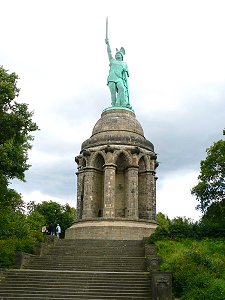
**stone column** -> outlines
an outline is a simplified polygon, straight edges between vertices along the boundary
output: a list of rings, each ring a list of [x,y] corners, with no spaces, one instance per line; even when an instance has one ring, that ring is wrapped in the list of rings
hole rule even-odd
[[[104,200],[103,217],[107,219],[108,218],[115,218],[115,177],[116,165],[112,164],[105,164],[104,167]]]
[[[84,188],[84,174],[83,170],[81,171],[79,171],[76,173],[77,177],[77,202],[76,217],[77,222],[78,220],[82,219],[83,207]]]
[[[93,197],[93,186],[94,170],[91,168],[85,168],[84,174],[85,172],[84,187],[83,208],[82,220],[83,219],[91,219],[95,217],[94,214],[94,209],[95,205]]]
[[[138,218],[138,166],[131,166],[133,167],[129,167],[127,171],[127,197],[126,201],[127,205],[127,218],[137,220]]]
[[[153,171],[146,171],[146,188],[147,192],[146,203],[146,212],[148,215],[148,219],[151,220],[155,220],[156,218],[156,183],[155,172]]]
[[[158,177],[154,175],[154,181],[153,194],[152,209],[152,219],[155,220],[156,220],[157,216],[156,215],[156,182],[158,178]]]

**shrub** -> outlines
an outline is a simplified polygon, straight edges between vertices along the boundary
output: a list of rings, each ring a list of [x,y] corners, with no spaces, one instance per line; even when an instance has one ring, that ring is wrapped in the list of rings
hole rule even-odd
[[[36,241],[41,241],[42,237],[41,228],[41,224],[43,217],[35,215],[35,216],[26,217],[22,212],[18,211],[14,211],[13,209],[8,208],[0,210],[0,230],[1,234],[0,247],[0,266],[4,267],[8,267],[13,264],[13,260],[15,252],[20,251],[29,253],[33,253],[35,247]]]
[[[22,252],[33,253],[35,246],[35,239],[28,237],[23,239],[19,239],[15,237],[13,237],[8,239],[2,240],[0,240],[0,267],[9,267],[13,265],[14,256],[15,252],[22,251]]]
[[[158,253],[163,259],[162,269],[165,271],[172,272],[173,276],[173,291],[176,297],[179,297],[183,300],[187,300],[196,299],[201,300],[210,299],[217,300],[225,299],[225,259],[224,255],[225,251],[225,243],[224,239],[206,239],[201,241],[197,241],[192,239],[184,239],[181,241],[175,241],[165,240],[156,242]]]

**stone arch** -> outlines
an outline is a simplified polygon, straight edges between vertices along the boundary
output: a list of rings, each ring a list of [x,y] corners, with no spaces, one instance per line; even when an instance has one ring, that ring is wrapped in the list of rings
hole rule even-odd
[[[98,154],[96,155],[94,160],[93,161],[93,167],[94,167],[99,170],[103,171],[103,167],[105,163],[105,161],[103,157],[100,153],[96,153]]]
[[[132,158],[129,152],[128,152],[124,150],[119,150],[121,151],[116,151],[114,157],[114,164],[116,164],[116,162],[119,156],[121,156],[123,154],[125,158],[128,163],[128,165],[132,165]]]
[[[129,165],[129,161],[127,157],[124,152],[121,152],[117,157],[116,162],[116,166],[118,171],[125,171]]]
[[[144,154],[140,156],[138,162],[139,167],[139,171],[145,171],[150,169],[150,164],[149,157],[146,155]]]
[[[139,170],[139,172],[144,171],[146,171],[146,160],[144,156],[141,156],[141,157],[138,162]]]
[[[97,152],[95,152],[91,158],[90,162],[90,166],[92,166],[96,168],[102,170],[103,168],[104,163],[105,165],[105,160],[106,158],[103,152],[99,151]]]

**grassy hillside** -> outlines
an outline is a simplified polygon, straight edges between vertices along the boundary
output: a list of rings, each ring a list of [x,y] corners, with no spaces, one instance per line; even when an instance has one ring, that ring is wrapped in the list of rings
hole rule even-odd
[[[225,299],[225,239],[221,238],[211,238],[209,239],[198,240],[190,239],[182,239],[177,241],[173,240],[160,240],[155,242],[157,246],[158,253],[163,259],[163,263],[161,267],[162,270],[172,272],[173,276],[173,291],[175,296],[183,300],[220,300]]]

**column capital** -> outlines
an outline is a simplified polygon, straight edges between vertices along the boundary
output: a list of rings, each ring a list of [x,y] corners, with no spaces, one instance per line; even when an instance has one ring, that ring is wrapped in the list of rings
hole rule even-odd
[[[103,165],[103,168],[109,168],[116,169],[117,165],[113,163],[107,163]]]
[[[142,170],[144,171],[140,171],[140,173],[151,175],[155,175],[157,173],[153,170]]]
[[[127,168],[127,170],[132,169],[139,169],[139,165],[129,165]]]

